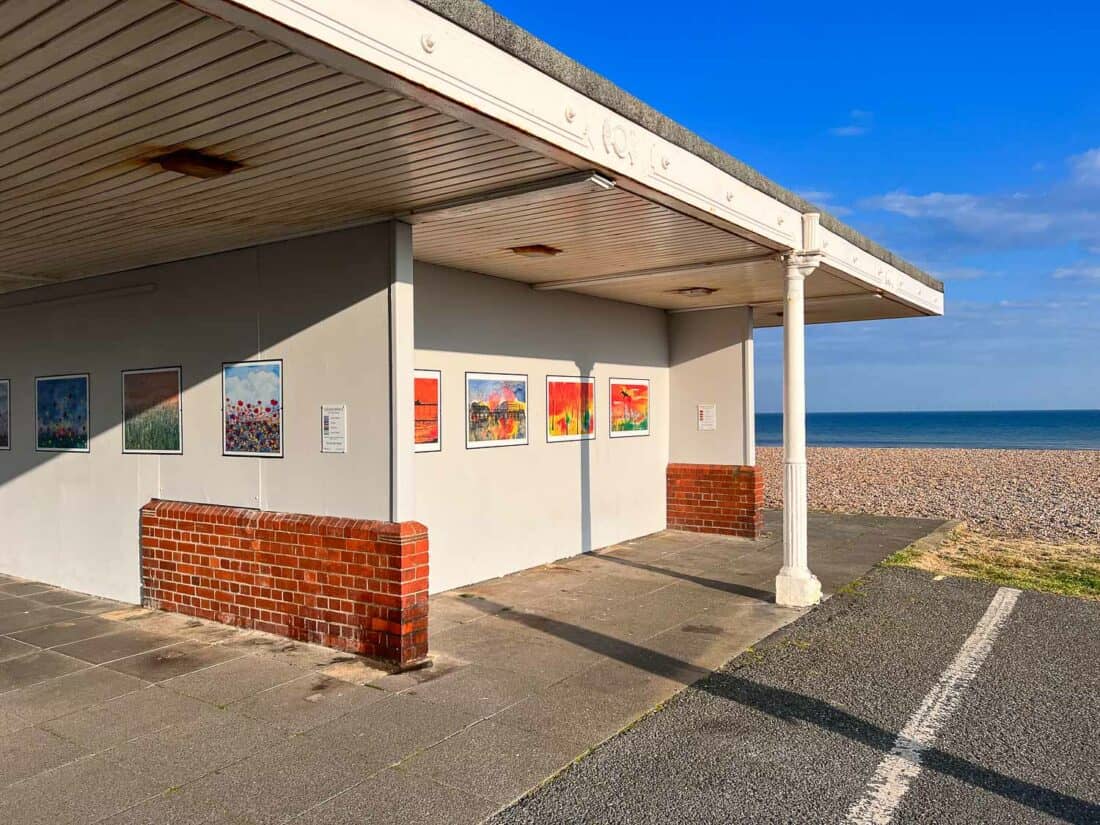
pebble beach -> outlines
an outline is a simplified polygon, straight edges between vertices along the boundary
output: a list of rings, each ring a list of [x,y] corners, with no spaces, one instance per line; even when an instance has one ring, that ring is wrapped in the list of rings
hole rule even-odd
[[[1051,542],[1100,543],[1100,451],[812,447],[808,449],[809,507],[816,510],[918,517],[936,517],[964,520],[977,530],[992,535],[1035,539]],[[757,461],[765,476],[767,508],[782,506],[782,449],[778,447],[757,447]]]

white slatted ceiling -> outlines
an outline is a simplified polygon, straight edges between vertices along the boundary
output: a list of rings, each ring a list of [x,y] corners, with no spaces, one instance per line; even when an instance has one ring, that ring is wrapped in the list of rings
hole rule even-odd
[[[0,1],[0,291],[28,285],[27,276],[77,277],[360,223],[378,215],[402,212],[430,203],[567,172],[561,164],[359,80],[334,71],[178,3],[165,0],[65,0],[47,5],[40,0]],[[201,180],[167,172],[147,160],[182,145],[243,161],[246,167],[224,178]]]
[[[362,223],[378,217],[565,173],[568,167],[398,95],[336,71],[172,0],[0,0],[0,292],[30,287],[42,282],[97,274]],[[618,189],[594,190],[525,206],[501,206],[483,214],[420,224],[413,232],[417,259],[530,282],[581,277],[753,255],[764,250],[749,241]],[[225,177],[202,180],[162,170],[148,159],[183,145],[240,161],[245,167]],[[722,286],[722,303],[732,300],[732,289],[755,297],[780,286],[775,271],[765,269],[706,273]],[[670,298],[659,283],[594,287],[590,293],[660,306],[680,306],[698,299]],[[517,257],[508,247],[544,243],[564,250],[552,259]]]
[[[413,234],[417,258],[442,264],[530,282],[587,277],[635,270],[727,259],[757,254],[767,251],[751,242],[618,189],[593,191],[514,209],[496,209],[475,216],[417,225]],[[561,254],[548,258],[526,258],[509,251],[514,246],[544,244],[561,250]]]

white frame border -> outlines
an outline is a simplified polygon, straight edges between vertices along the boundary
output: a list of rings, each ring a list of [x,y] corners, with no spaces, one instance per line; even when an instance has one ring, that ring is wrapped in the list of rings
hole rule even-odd
[[[122,453],[138,455],[182,455],[184,438],[183,417],[183,400],[182,367],[177,366],[160,367],[141,369],[122,370],[121,401],[122,419]],[[126,379],[127,375],[160,373],[162,372],[175,372],[177,380],[178,415],[179,427],[179,442],[180,446],[178,450],[145,450],[127,449],[126,420]]]
[[[436,443],[421,444],[415,442],[415,385],[414,389],[414,452],[419,453],[442,452],[443,430],[443,402],[442,371],[431,369],[414,369],[414,383],[416,378],[434,378],[437,383],[437,418],[438,434]]]
[[[285,451],[285,379],[283,359],[256,359],[222,363],[221,374],[221,402],[220,406],[222,423],[222,457],[283,458]],[[280,397],[279,412],[279,422],[280,438],[279,451],[268,453],[226,451],[226,424],[225,387],[226,369],[247,365],[252,366],[271,365],[279,364],[279,393]]]
[[[65,453],[90,453],[92,437],[92,424],[91,420],[92,404],[90,386],[90,373],[67,374],[40,376],[35,376],[34,419],[34,440],[36,452]],[[83,378],[85,383],[87,414],[87,446],[83,448],[43,448],[39,446],[38,437],[38,390],[40,382],[54,380],[72,379],[75,378]]]
[[[531,422],[530,413],[530,389],[528,375],[524,374],[484,372],[474,372],[466,371],[465,376],[465,392],[464,421],[466,449],[481,449],[514,446],[525,446],[529,444]],[[522,381],[525,388],[525,421],[524,438],[489,442],[481,442],[471,441],[469,436],[470,380],[489,380]]]
[[[609,417],[608,422],[609,438],[617,438],[648,437],[652,430],[652,388],[650,378],[633,378],[611,377],[608,382],[609,391],[608,404]],[[647,416],[648,422],[646,430],[617,431],[613,430],[613,408],[614,394],[612,389],[615,383],[640,385],[644,384],[647,388]]]
[[[597,415],[595,397],[596,389],[594,376],[575,376],[553,375],[548,374],[545,378],[545,400],[546,404],[545,413],[547,443],[555,443],[585,441],[590,441],[596,438]],[[549,389],[552,381],[556,383],[565,383],[582,385],[589,384],[592,390],[592,403],[593,409],[592,432],[587,434],[551,436],[550,430]]]

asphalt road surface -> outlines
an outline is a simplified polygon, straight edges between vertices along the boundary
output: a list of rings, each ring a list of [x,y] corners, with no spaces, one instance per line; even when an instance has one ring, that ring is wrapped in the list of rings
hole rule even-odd
[[[1100,821],[1100,603],[1014,590],[957,579],[934,580],[922,572],[876,569],[855,592],[837,596],[606,743],[541,788],[494,817],[491,823],[587,823],[776,822],[1011,823]]]

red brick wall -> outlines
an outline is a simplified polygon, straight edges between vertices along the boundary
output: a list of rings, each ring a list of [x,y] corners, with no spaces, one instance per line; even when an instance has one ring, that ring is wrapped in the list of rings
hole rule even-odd
[[[395,523],[267,512],[255,510],[154,500],[141,509],[143,600],[146,606],[268,632],[403,664],[413,663],[427,656],[428,588],[428,536],[426,527],[416,522]]]
[[[670,529],[741,536],[756,538],[763,532],[764,481],[762,472],[755,466],[696,464],[669,464],[667,471],[667,521]]]

